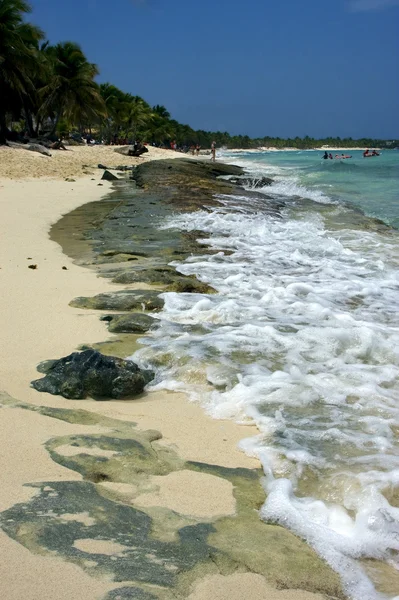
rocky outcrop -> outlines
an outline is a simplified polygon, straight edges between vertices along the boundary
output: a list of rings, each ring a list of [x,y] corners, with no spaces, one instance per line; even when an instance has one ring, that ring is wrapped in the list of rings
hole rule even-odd
[[[69,399],[83,399],[89,396],[95,399],[102,399],[131,397],[142,393],[145,386],[152,378],[152,372],[141,370],[135,363],[120,358],[105,356],[94,350],[87,350],[81,353],[76,352],[66,357],[53,361],[47,361],[44,369],[46,374],[44,378],[32,381],[32,386],[38,391],[62,396]]]

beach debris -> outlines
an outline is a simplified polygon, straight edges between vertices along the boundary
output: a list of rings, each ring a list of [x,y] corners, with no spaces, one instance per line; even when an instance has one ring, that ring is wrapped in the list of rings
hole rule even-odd
[[[32,260],[32,257],[27,257],[27,260]]]
[[[62,266],[62,270],[68,270],[66,266]]]
[[[65,181],[68,182],[76,182],[76,180],[72,178],[65,178]]]
[[[37,264],[32,264],[27,266],[29,267],[27,268],[32,269],[37,269]]]
[[[100,183],[96,184],[99,186],[103,186],[104,185]]]
[[[100,169],[106,169],[104,170],[108,169],[108,167],[100,163],[98,165],[99,170]]]
[[[105,170],[103,174],[101,179],[104,180],[111,181],[118,180],[118,177],[112,173],[108,170]]]
[[[52,361],[47,361],[44,372],[46,373],[44,378],[32,381],[32,387],[38,391],[62,396],[69,399],[83,399],[89,396],[96,400],[111,398],[117,399],[135,396],[142,393],[146,384],[150,382],[153,377],[153,372],[141,369],[132,361],[110,356],[106,356],[95,350],[89,349],[82,352],[75,352],[58,360]]]

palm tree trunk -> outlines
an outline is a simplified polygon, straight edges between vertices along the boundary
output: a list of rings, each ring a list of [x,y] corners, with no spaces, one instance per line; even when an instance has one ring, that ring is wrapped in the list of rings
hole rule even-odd
[[[49,136],[53,136],[55,133],[60,119],[62,114],[62,111],[63,107],[60,107],[60,109],[57,114],[52,130],[49,135]]]
[[[7,132],[7,128],[5,115],[6,114],[0,111],[0,145],[3,145],[7,143],[7,140],[6,136]]]
[[[33,120],[31,111],[27,107],[25,102],[24,101],[24,106],[25,118],[26,126],[30,137],[36,137],[35,132],[35,130],[33,124]]]

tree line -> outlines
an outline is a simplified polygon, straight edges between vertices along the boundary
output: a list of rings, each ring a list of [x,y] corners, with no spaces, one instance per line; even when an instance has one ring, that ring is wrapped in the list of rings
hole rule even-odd
[[[351,147],[358,146],[395,147],[399,144],[398,140],[385,141],[365,138],[360,140],[334,138],[316,139],[309,137],[289,139],[270,137],[251,138],[245,135],[232,136],[227,132],[212,132],[194,129],[173,119],[167,109],[163,105],[150,106],[142,97],[125,92],[110,83],[97,83],[96,78],[99,73],[97,65],[89,62],[78,44],[68,41],[52,45],[46,40],[45,33],[37,26],[26,21],[25,17],[32,9],[26,0],[0,0],[0,144],[14,138],[17,132],[24,132],[29,138],[48,137],[67,137],[74,133],[90,132],[94,137],[107,143],[136,140],[167,147],[173,140],[180,148],[198,145],[208,149],[214,140],[218,147],[251,149],[264,146],[277,148],[292,147],[311,149],[322,145]]]

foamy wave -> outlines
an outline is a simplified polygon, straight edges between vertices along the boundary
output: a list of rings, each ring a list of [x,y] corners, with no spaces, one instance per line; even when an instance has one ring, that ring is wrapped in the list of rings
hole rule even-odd
[[[160,316],[160,327],[145,343],[149,345],[134,356],[145,366],[159,364],[157,385],[169,389],[184,389],[215,418],[231,418],[243,422],[254,420],[261,435],[241,443],[244,450],[260,457],[266,474],[265,485],[268,496],[260,516],[286,526],[309,542],[342,576],[347,593],[357,600],[381,599],[356,560],[365,556],[394,562],[399,550],[399,510],[388,503],[386,491],[398,483],[399,459],[393,428],[399,426],[399,321],[396,313],[399,279],[395,263],[396,245],[388,238],[365,231],[326,232],[322,218],[315,213],[294,221],[249,211],[247,197],[224,197],[220,208],[179,215],[163,226],[187,230],[201,230],[209,235],[200,241],[216,250],[213,255],[193,256],[175,266],[184,274],[193,274],[219,291],[214,295],[165,293],[165,307]]]

